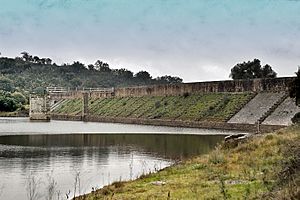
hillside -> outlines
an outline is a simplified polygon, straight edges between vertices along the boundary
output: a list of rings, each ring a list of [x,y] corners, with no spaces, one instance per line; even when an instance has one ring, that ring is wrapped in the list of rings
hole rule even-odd
[[[89,87],[87,88],[108,87],[135,86],[141,85],[164,84],[180,83],[183,80],[179,77],[165,76],[154,78],[146,71],[141,71],[135,74],[128,70],[123,68],[119,69],[111,69],[108,64],[98,60],[95,64],[91,64],[87,66],[79,62],[75,62],[71,64],[55,65],[50,58],[39,58],[36,56],[32,56],[25,52],[23,52],[23,57],[10,58],[0,57],[0,113],[1,116],[6,116],[8,113],[1,113],[2,112],[12,112],[17,111],[17,113],[10,113],[9,116],[18,115],[19,111],[24,111],[28,103],[30,93],[43,93],[46,87],[53,86],[76,88]]]
[[[36,88],[41,87],[54,86],[71,87],[69,88],[82,87],[108,87],[131,86],[138,85],[161,84],[178,83],[183,81],[177,77],[165,76],[154,78],[146,71],[141,71],[135,74],[128,70],[123,68],[119,69],[111,69],[108,64],[98,60],[95,64],[91,64],[87,66],[79,62],[75,62],[72,64],[68,64],[58,65],[54,63],[52,64],[50,59],[46,62],[47,59],[40,59],[36,58],[36,60],[25,57],[10,58],[0,57],[0,90],[7,90],[8,88],[2,87],[2,80],[5,76],[5,84],[12,88],[19,88],[31,91]]]

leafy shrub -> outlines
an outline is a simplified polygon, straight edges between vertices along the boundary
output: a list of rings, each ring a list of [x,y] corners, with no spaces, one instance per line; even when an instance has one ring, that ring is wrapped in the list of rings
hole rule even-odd
[[[157,109],[161,106],[160,101],[156,101],[155,104],[155,108]]]
[[[12,95],[12,96],[16,101],[18,103],[23,105],[27,103],[27,99],[26,98],[22,93],[18,92],[14,92]]]
[[[296,113],[292,119],[292,122],[295,123],[300,123],[300,112],[299,112],[297,113]]]
[[[43,87],[38,87],[34,89],[33,92],[33,93],[42,95],[45,94],[46,94],[46,89]]]
[[[15,90],[12,80],[11,80],[8,78],[4,77],[0,77],[0,90],[6,91],[9,92],[13,92]]]
[[[124,186],[124,182],[120,181],[115,181],[117,182],[114,182],[110,185],[112,185],[116,188],[120,188]]]
[[[17,101],[16,103],[15,99],[12,98],[7,96],[0,96],[0,111],[9,112],[11,112],[17,110],[18,106]]]
[[[184,94],[183,92],[183,97],[185,98],[191,95],[190,94],[189,92],[185,92]]]
[[[209,156],[209,162],[213,164],[224,164],[226,161],[225,156],[221,151],[221,146],[217,146],[215,150],[212,152],[211,153]]]

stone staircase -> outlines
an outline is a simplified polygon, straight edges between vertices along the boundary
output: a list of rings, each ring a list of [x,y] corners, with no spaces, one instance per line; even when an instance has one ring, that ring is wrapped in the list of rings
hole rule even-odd
[[[269,110],[266,111],[257,121],[257,123],[262,124],[263,121],[275,111],[278,107],[278,106],[282,104],[289,95],[287,94],[289,93],[284,93],[284,95],[277,100],[269,109]]]
[[[255,124],[261,119],[265,118],[268,112],[272,112],[270,111],[274,109],[279,105],[274,106],[274,104],[278,104],[286,98],[286,93],[284,92],[262,92],[264,93],[259,93],[253,98],[237,113],[228,121],[228,123],[232,123],[251,124]]]
[[[291,118],[297,113],[300,112],[300,107],[296,106],[295,99],[288,97],[275,109],[275,111],[270,114],[262,123],[262,124],[269,125],[282,125],[286,126],[292,124]]]

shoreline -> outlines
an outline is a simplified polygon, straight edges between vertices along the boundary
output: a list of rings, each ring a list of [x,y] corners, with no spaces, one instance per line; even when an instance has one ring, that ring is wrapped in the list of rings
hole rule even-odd
[[[0,117],[29,117],[29,113],[28,112],[16,111],[14,112],[0,112]]]
[[[44,122],[31,120],[27,117],[12,118],[8,117],[0,117],[1,121],[4,120],[12,120],[17,122],[19,121],[23,123],[27,122],[33,125],[36,123],[46,128],[46,132],[41,132],[37,130],[31,128],[21,127],[13,131],[9,129],[9,125],[5,128],[9,131],[4,135],[32,135],[30,134],[39,135],[46,135],[48,131],[50,135],[51,134],[58,134],[62,135],[77,134],[87,134],[118,135],[189,135],[193,136],[200,135],[200,136],[207,135],[221,135],[226,136],[238,134],[252,134],[248,132],[238,131],[233,131],[212,129],[190,128],[181,127],[159,126],[148,125],[132,124],[113,123],[105,122],[94,122],[74,121],[52,120],[49,122]],[[51,126],[61,126],[66,127],[57,131],[51,132]],[[79,126],[86,127],[79,131],[75,128]]]

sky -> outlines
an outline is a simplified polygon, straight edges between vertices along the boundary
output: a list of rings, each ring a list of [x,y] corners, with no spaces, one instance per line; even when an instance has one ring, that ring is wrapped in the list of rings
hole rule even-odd
[[[21,51],[26,51],[33,55],[52,58],[57,64],[68,63],[79,61],[89,65],[99,59],[110,64],[110,68],[126,68],[134,72],[146,70],[154,77],[165,75],[179,76],[186,82],[229,79],[230,70],[235,64],[257,58],[261,60],[263,64],[270,64],[279,76],[292,76],[300,63],[300,0],[294,0],[135,0],[0,0],[0,48],[1,56],[12,57],[20,56]]]

